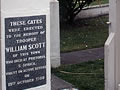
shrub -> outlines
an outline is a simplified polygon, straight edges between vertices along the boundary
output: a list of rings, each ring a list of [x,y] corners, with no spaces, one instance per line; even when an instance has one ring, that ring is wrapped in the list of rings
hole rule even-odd
[[[61,21],[64,21],[69,23],[73,23],[74,19],[78,13],[82,10],[83,7],[87,6],[92,2],[96,0],[59,0],[60,6],[60,17]]]

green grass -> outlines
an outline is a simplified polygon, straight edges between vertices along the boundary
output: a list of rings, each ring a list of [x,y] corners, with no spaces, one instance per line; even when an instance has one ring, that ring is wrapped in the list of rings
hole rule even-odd
[[[76,21],[75,25],[69,26],[71,25],[62,24],[61,27],[61,43],[60,41],[61,52],[67,52],[77,50],[81,50],[90,48],[94,48],[104,46],[104,44],[108,36],[108,25],[106,23],[108,20],[108,16],[100,16],[102,17],[98,17],[89,19],[84,19]]]
[[[109,0],[100,0],[100,4],[97,0],[92,3],[91,4],[91,5],[95,5],[104,4],[108,4],[109,2]]]
[[[71,84],[75,85],[75,87],[80,89],[81,90],[104,90],[104,61],[102,60],[98,60],[94,61],[84,62],[83,63],[72,65],[61,66],[61,67],[54,69],[52,69],[52,73],[53,73],[57,76],[65,80],[70,83],[73,83]],[[63,71],[70,72],[69,74],[67,73],[62,73],[59,71]]]

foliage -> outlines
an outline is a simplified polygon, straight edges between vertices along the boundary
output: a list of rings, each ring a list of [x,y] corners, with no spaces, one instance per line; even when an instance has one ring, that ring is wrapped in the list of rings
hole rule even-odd
[[[62,21],[66,21],[70,23],[72,23],[76,15],[81,11],[84,6],[87,6],[92,2],[96,0],[59,0],[60,6],[60,13]]]

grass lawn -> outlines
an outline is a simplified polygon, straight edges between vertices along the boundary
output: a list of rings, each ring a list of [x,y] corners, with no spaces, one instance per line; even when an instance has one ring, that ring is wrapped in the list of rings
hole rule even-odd
[[[60,39],[61,43],[60,41],[61,52],[67,52],[77,50],[81,50],[90,48],[94,48],[104,46],[104,44],[108,36],[108,25],[106,23],[108,20],[108,16],[101,16],[99,17],[87,19],[84,19],[76,21],[75,25],[72,26],[64,24],[61,24],[61,41]]]
[[[71,83],[81,90],[104,90],[104,61],[102,60],[98,60],[94,61],[84,62],[83,63],[72,65],[61,66],[61,67],[54,69],[52,69],[52,73],[53,73],[57,76]],[[65,71],[64,73],[62,72]]]
[[[97,1],[95,1],[92,3],[90,4],[93,5],[104,4],[108,4],[109,2],[109,0],[96,0]],[[98,1],[99,1],[101,2],[99,3]]]

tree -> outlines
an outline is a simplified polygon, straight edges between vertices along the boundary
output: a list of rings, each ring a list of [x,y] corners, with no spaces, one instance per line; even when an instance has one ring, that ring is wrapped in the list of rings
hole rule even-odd
[[[87,6],[92,2],[96,0],[59,0],[60,6],[60,16],[61,20],[69,23],[73,23],[74,19],[78,13],[82,10],[83,7]]]

